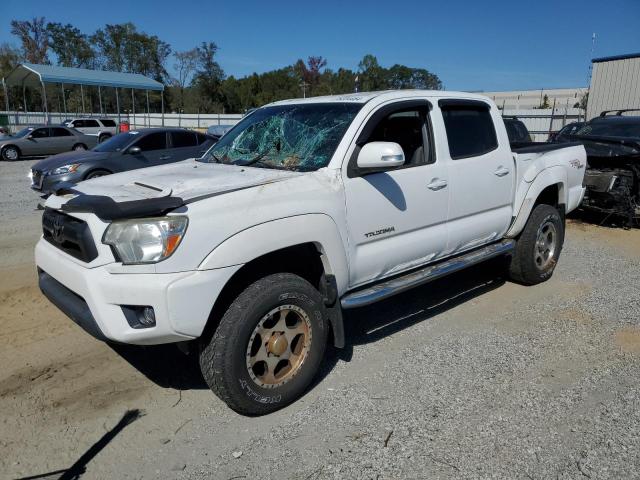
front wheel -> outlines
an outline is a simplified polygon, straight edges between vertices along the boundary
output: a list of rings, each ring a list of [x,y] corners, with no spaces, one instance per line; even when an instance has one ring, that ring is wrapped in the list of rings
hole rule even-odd
[[[19,160],[20,156],[20,153],[17,147],[12,146],[8,146],[4,148],[3,147],[1,154],[2,158],[7,161],[14,161]]]
[[[235,411],[247,415],[262,415],[279,409],[299,398],[311,383],[322,361],[328,336],[328,322],[322,296],[311,284],[299,276],[287,273],[268,275],[250,285],[235,299],[224,315],[212,336],[201,341],[200,364],[203,376],[213,392]]]
[[[516,246],[509,269],[510,278],[515,281],[527,285],[533,285],[546,281],[551,277],[556,266],[563,246],[564,236],[564,223],[557,209],[549,205],[540,204],[533,209],[524,229],[516,243]]]

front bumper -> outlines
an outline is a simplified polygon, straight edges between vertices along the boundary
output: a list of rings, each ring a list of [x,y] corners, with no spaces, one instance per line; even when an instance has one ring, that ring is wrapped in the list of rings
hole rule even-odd
[[[46,194],[53,193],[57,185],[64,182],[75,183],[82,181],[82,174],[78,173],[71,173],[56,175],[51,175],[44,173],[37,175],[32,171],[31,177],[32,181],[31,185],[31,189]]]
[[[103,340],[142,345],[168,343],[189,340],[200,336],[207,322],[215,301],[223,287],[240,266],[234,266],[220,269],[159,274],[155,273],[112,273],[108,271],[109,264],[87,269],[68,255],[42,239],[37,244],[35,254],[41,290],[56,306],[94,337]],[[132,328],[127,321],[121,306],[152,306],[155,313],[156,325],[150,328]]]

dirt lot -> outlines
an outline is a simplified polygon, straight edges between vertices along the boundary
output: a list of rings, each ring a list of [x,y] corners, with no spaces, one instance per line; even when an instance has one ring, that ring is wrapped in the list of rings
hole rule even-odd
[[[16,478],[54,473],[38,478],[57,478],[67,470],[84,478],[337,478],[387,479],[392,478],[640,478],[640,230],[628,231],[570,221],[565,249],[553,280],[539,286],[527,288],[502,281],[497,263],[486,265],[348,315],[348,349],[331,350],[320,378],[310,392],[293,406],[263,418],[246,418],[233,413],[207,390],[191,358],[180,355],[174,347],[114,349],[87,336],[38,293],[31,254],[39,233],[38,197],[27,189],[28,162],[0,165],[0,478]]]

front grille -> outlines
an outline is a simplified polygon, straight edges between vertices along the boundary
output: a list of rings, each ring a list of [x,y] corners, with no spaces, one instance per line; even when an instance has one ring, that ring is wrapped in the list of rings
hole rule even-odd
[[[78,259],[88,263],[97,258],[98,254],[94,241],[87,223],[81,220],[52,209],[46,208],[42,216],[43,236],[46,241],[68,254]]]
[[[43,188],[42,187],[43,182],[44,178],[43,172],[36,170],[32,170],[32,175],[31,179],[32,183],[32,187],[39,189]]]

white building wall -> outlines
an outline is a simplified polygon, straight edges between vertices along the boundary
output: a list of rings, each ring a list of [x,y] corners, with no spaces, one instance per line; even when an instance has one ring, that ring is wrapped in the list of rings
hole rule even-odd
[[[509,91],[475,92],[490,98],[497,104],[499,108],[520,110],[533,109],[537,108],[541,105],[545,95],[547,95],[549,102],[549,106],[553,108],[554,100],[556,104],[556,108],[573,108],[576,103],[580,101],[582,97],[587,91],[587,87],[578,87],[574,88],[552,89],[527,90]]]
[[[587,113],[589,119],[599,115],[602,111],[609,110],[635,108],[640,110],[640,53],[639,55],[618,58],[594,60]],[[634,112],[635,115],[640,115],[640,112]]]

